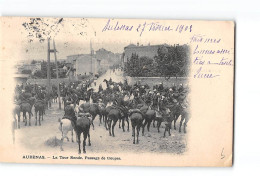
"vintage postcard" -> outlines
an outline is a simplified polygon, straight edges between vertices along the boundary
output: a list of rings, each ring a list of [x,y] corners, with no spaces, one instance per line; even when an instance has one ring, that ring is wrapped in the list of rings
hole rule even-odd
[[[0,59],[1,97],[0,130],[1,134],[0,147],[0,162],[29,163],[114,165],[148,166],[232,166],[233,155],[233,106],[234,84],[234,53],[235,23],[231,21],[209,21],[137,19],[54,18],[28,17],[0,17]]]

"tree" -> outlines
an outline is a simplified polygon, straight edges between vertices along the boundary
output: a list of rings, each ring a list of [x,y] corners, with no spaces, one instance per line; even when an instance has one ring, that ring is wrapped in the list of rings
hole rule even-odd
[[[30,70],[22,70],[22,72],[20,73],[25,74],[31,74],[33,72]]]
[[[39,70],[34,73],[34,77],[39,78],[45,78],[44,75],[43,71]]]
[[[187,45],[183,45],[181,46],[167,47],[163,46],[158,49],[158,56],[155,57],[155,61],[157,62],[157,70],[160,74],[168,79],[169,78],[174,76],[175,77],[184,76],[188,76],[189,66],[189,48]]]
[[[32,60],[31,63],[32,64],[36,64],[38,62],[36,60]]]
[[[171,46],[167,47],[165,46],[161,46],[158,50],[157,56],[153,58],[145,57],[147,56],[140,57],[136,54],[132,54],[131,58],[128,59],[128,61],[125,66],[125,71],[127,75],[134,77],[141,77],[139,76],[146,77],[166,77],[164,78],[168,79],[171,77],[188,76],[189,70],[189,61],[190,63],[189,54],[189,47],[188,45],[184,45],[180,46],[178,45],[176,46]]]

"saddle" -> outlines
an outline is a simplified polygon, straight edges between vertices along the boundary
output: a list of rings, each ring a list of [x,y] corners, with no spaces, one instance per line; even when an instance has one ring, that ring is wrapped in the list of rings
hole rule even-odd
[[[112,104],[110,107],[113,109],[117,109],[120,113],[120,114],[123,118],[124,114],[123,107],[120,107],[116,105]]]
[[[130,109],[129,112],[129,116],[130,116],[134,113],[140,113],[143,117],[143,113],[139,110],[141,109]]]
[[[89,113],[79,113],[78,115],[78,119],[83,118],[88,118],[91,122],[93,120],[92,117],[93,116]]]

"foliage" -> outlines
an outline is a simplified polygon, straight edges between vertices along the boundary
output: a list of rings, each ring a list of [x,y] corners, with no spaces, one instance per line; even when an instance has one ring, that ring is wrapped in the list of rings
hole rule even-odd
[[[184,45],[180,46],[178,45],[176,46],[169,46],[171,47],[161,46],[158,50],[158,55],[153,58],[144,57],[140,57],[139,58],[137,54],[132,54],[131,58],[128,61],[125,66],[125,71],[129,76],[134,77],[160,77],[162,76],[167,78],[174,77],[184,77],[188,76],[189,66],[189,49],[188,45]]]
[[[41,70],[36,71],[33,76],[36,78],[40,78],[45,79],[47,78],[47,63],[46,61],[42,61],[41,64]],[[54,79],[56,78],[56,67],[54,63],[52,61],[50,64],[50,68],[51,78]],[[65,78],[66,76],[66,72],[59,72],[59,78]],[[56,62],[58,63],[58,68],[60,68],[60,63]]]
[[[32,60],[31,63],[32,64],[36,64],[38,62],[36,60]]]
[[[31,74],[33,72],[30,70],[22,70],[22,72],[20,73],[25,74]]]

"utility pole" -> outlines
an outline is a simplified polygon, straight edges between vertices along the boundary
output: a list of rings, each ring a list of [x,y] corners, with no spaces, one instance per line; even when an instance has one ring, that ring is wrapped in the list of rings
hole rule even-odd
[[[50,38],[48,38],[48,40],[46,41],[48,41],[47,56],[47,87],[48,95],[50,95],[50,88],[51,90],[50,81],[51,77],[50,72]]]
[[[90,50],[91,64],[91,73],[95,74],[93,72],[93,64],[92,61],[93,63],[92,59],[93,55],[92,50],[92,43],[90,39]]]
[[[56,51],[57,53],[55,42],[53,38],[53,42],[54,52],[53,50],[55,58],[56,72],[56,77],[58,85],[58,95],[59,109],[61,109],[60,93],[59,81],[57,80],[59,79],[58,72],[58,70],[57,58]]]

